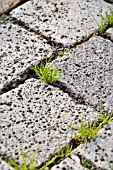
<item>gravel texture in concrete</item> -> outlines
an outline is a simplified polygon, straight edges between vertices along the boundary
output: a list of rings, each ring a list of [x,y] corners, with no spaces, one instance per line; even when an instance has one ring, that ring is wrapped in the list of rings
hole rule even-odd
[[[19,76],[26,71],[25,70],[29,67],[34,63],[36,63],[38,64],[41,60],[50,56],[52,52],[52,49],[50,45],[48,45],[46,40],[41,40],[41,38],[33,33],[31,33],[20,27],[11,23],[12,22],[7,22],[3,24],[1,24],[0,29],[0,89],[2,89],[4,85],[6,85],[12,80],[18,79],[22,79],[23,78]]]
[[[11,12],[12,16],[15,17],[20,20],[24,21],[29,27],[34,29],[39,32],[40,32],[45,35],[52,38],[52,40],[62,43],[65,45],[69,45],[73,43],[81,40],[85,37],[89,36],[97,27],[97,25],[96,21],[99,22],[100,20],[100,16],[99,18],[100,13],[105,14],[105,11],[109,10],[108,9],[107,7],[109,6],[113,7],[113,5],[109,4],[106,2],[102,0],[64,0],[55,0],[57,1],[51,0],[43,0],[39,1],[35,0],[31,0]]]
[[[104,109],[109,111],[113,110],[113,44],[111,41],[104,39],[100,37],[92,37],[90,40],[78,46],[66,55],[59,59],[59,58],[54,61],[55,65],[55,67],[60,67],[61,72],[65,74],[61,77],[60,81],[61,85],[63,83],[67,89],[69,93],[72,93],[75,98],[79,98],[83,100],[85,100],[85,102],[97,107],[98,106],[99,106],[100,101],[102,101]]]
[[[88,106],[82,105],[76,105],[74,101],[66,94],[57,88],[55,88],[46,84],[42,85],[40,81],[33,79],[29,79],[27,82],[15,89],[0,96],[0,102],[1,100],[0,109],[0,129],[1,147],[1,151],[2,155],[8,156],[11,151],[13,155],[17,154],[20,149],[22,149],[26,152],[31,156],[39,142],[39,147],[37,157],[37,165],[45,161],[50,155],[57,151],[60,147],[59,145],[63,146],[72,138],[73,134],[69,126],[73,124],[78,126],[81,119],[87,122],[95,120],[98,116],[98,113],[94,111],[94,109]]]
[[[102,129],[99,131],[99,135],[95,137],[91,140],[91,142],[86,143],[88,144],[81,145],[77,148],[75,152],[76,154],[78,153],[83,156],[87,159],[93,162],[97,167],[97,169],[102,169],[111,170],[113,167],[113,121],[110,123]]]

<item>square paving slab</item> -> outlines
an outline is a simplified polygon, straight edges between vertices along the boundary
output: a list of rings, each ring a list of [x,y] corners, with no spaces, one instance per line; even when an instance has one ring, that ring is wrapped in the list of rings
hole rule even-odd
[[[0,25],[0,89],[2,89],[2,87],[10,82],[11,80],[20,79],[20,75],[25,72],[27,68],[31,66],[33,63],[37,63],[37,65],[40,61],[41,60],[50,56],[52,52],[52,49],[50,45],[48,45],[46,40],[41,40],[39,36],[38,36],[33,33],[31,33],[20,27],[11,23],[12,22],[7,22],[5,23]]]
[[[82,44],[77,46],[76,48],[69,52],[69,54],[65,55],[61,58],[59,60],[59,58],[54,61],[55,65],[55,67],[60,67],[61,72],[65,73],[64,74],[60,79],[60,83],[61,85],[65,84],[65,90],[66,90],[76,98],[83,100],[91,105],[98,107],[101,100],[105,110],[109,111],[113,110],[113,44],[111,41],[104,39],[100,37],[92,37],[86,42]]]
[[[103,0],[51,0],[43,0],[39,1],[35,0],[32,0],[28,2],[17,8],[11,12],[11,15],[22,21],[23,21],[31,28],[35,29],[35,31],[38,31],[47,36],[53,38],[51,39],[61,43],[65,45],[69,45],[75,42],[79,41],[85,37],[89,36],[97,27],[96,21],[98,22],[100,18],[100,16],[99,18],[100,13],[106,14],[104,12],[108,10],[107,6],[113,7],[113,5],[109,4]]]
[[[73,124],[78,126],[81,119],[87,122],[97,119],[98,113],[94,111],[94,109],[88,106],[82,105],[76,105],[75,103],[68,95],[57,88],[55,88],[46,84],[42,84],[39,80],[30,79],[22,85],[15,89],[0,96],[0,134],[1,142],[0,146],[2,155],[7,157],[12,151],[13,155],[19,154],[18,153],[21,148],[31,156],[39,143],[39,146],[37,156],[37,165],[38,165],[48,159],[48,157],[59,149],[67,143],[73,135],[73,133],[69,126]]]

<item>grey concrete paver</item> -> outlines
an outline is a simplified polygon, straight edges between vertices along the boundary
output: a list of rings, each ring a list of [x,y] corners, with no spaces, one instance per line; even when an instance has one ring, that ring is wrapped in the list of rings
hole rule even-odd
[[[89,143],[83,145],[79,145],[75,152],[76,155],[78,153],[83,156],[87,159],[93,162],[97,167],[97,169],[102,169],[111,170],[113,167],[113,121],[110,123],[102,129],[99,131],[99,135],[95,137],[90,141],[92,142],[87,142]]]
[[[26,69],[32,65],[34,63],[38,64],[42,59],[49,57],[52,53],[52,47],[49,45],[48,45],[46,40],[41,40],[39,36],[34,34],[35,33],[31,33],[20,27],[11,23],[12,22],[7,22],[5,23],[0,25],[0,89],[2,89],[4,85],[8,84],[11,80],[20,79],[20,74],[24,73]]]
[[[30,28],[34,28],[35,30],[40,32],[45,35],[52,38],[52,40],[62,43],[65,45],[69,45],[75,42],[80,41],[85,37],[89,36],[97,27],[97,24],[95,20],[99,21],[100,19],[99,14],[100,16],[100,13],[106,14],[104,13],[109,9],[106,7],[110,6],[113,7],[113,5],[109,4],[106,2],[102,0],[87,0],[89,1],[83,0],[55,0],[57,1],[51,0],[42,0],[37,2],[37,0],[31,0],[11,12],[12,16],[25,22]]]
[[[14,155],[17,154],[19,149],[23,149],[26,152],[31,156],[36,147],[39,142],[39,147],[37,157],[37,165],[45,161],[48,157],[59,149],[67,143],[72,137],[73,133],[70,128],[70,125],[74,124],[79,125],[79,122],[81,119],[87,122],[95,120],[98,116],[98,113],[94,111],[94,109],[88,106],[82,105],[76,105],[74,101],[66,94],[57,88],[55,88],[46,84],[43,85],[42,86],[40,80],[30,79],[28,81],[19,87],[0,96],[0,124],[1,152],[3,156],[4,154],[9,155],[11,151]]]
[[[109,36],[113,42],[113,27],[109,28],[105,33],[105,35]]]
[[[69,92],[73,94],[75,98],[78,98],[85,101],[85,102],[97,107],[98,105],[99,107],[100,100],[101,102],[102,100],[104,109],[109,111],[113,110],[113,58],[113,43],[110,41],[97,36],[98,37],[93,37],[88,41],[78,46],[74,49],[68,54],[59,59],[59,58],[54,61],[55,65],[55,67],[60,67],[61,72],[65,73],[64,74],[60,79],[60,84],[64,83],[67,88]]]
[[[52,167],[51,170],[87,170],[87,168],[83,167],[82,166],[80,163],[79,159],[76,155],[76,158],[74,155],[74,159],[68,158],[65,159],[59,163],[59,164]]]

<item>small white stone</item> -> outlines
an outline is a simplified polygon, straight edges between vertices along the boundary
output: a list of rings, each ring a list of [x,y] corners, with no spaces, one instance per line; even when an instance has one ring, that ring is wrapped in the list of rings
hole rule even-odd
[[[107,35],[111,37],[111,40],[113,40],[113,28],[109,28],[106,32]]]

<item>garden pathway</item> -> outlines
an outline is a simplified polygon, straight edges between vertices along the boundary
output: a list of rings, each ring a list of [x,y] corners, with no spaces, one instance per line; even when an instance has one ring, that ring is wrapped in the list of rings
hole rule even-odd
[[[1,157],[0,166],[0,170],[14,170],[2,160],[10,158],[10,152],[14,156],[19,155],[18,162],[22,163],[20,151],[21,149],[31,156],[38,145],[38,151],[36,157],[36,166],[38,170],[49,158],[52,155],[65,146],[68,142],[72,143],[74,149],[70,156],[61,161],[51,165],[48,169],[55,170],[85,170],[90,169],[111,170],[113,167],[113,120],[99,131],[98,135],[94,137],[88,143],[77,144],[74,139],[74,133],[69,126],[74,125],[79,126],[81,120],[87,123],[97,120],[99,116],[99,109],[100,101],[102,101],[103,112],[110,114],[113,110],[113,28],[109,28],[101,35],[96,33],[97,25],[100,21],[100,14],[105,15],[105,11],[109,11],[109,7],[113,8],[113,4],[102,0],[39,0],[30,0],[14,9],[6,16],[1,16],[5,18],[0,21],[0,153]],[[52,67],[58,67],[59,71],[63,73],[62,77],[53,85],[47,84],[38,79],[30,67],[35,64],[39,65],[42,61],[44,62],[51,57]],[[90,165],[85,165],[89,163]]]

